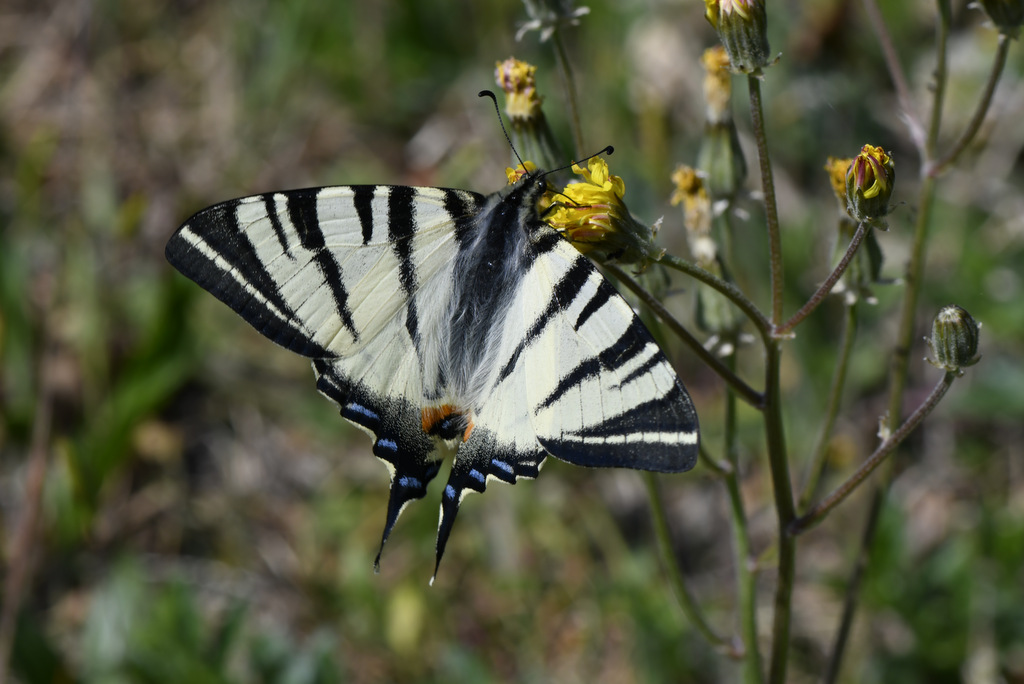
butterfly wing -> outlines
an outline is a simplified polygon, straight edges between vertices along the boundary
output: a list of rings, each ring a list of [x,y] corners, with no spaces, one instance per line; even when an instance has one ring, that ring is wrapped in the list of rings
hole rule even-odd
[[[442,499],[437,548],[438,565],[462,499],[468,492],[483,492],[489,479],[513,483],[520,477],[535,477],[547,454],[577,465],[596,467],[622,467],[660,472],[683,472],[693,467],[697,456],[699,433],[696,410],[673,368],[636,314],[590,261],[546,225],[537,224],[529,245],[525,273],[510,304],[498,356],[485,398],[475,411],[472,435],[460,445]]]
[[[227,304],[265,336],[292,351],[313,358],[320,391],[340,405],[342,416],[374,436],[373,453],[387,465],[391,475],[391,491],[382,546],[406,503],[425,495],[427,484],[439,471],[438,441],[420,429],[425,365],[429,376],[437,375],[432,363],[423,361],[422,337],[429,337],[452,287],[452,269],[455,254],[483,197],[464,191],[396,186],[347,186],[273,193],[224,202],[199,212],[178,229],[167,244],[166,257],[173,266]]]
[[[265,336],[294,352],[317,359],[350,356],[375,340],[396,317],[401,317],[410,335],[418,337],[419,321],[415,295],[426,283],[450,286],[450,268],[459,228],[473,213],[482,196],[463,191],[395,186],[342,186],[263,194],[218,204],[197,213],[178,229],[166,246],[166,257],[173,266],[227,304]]]

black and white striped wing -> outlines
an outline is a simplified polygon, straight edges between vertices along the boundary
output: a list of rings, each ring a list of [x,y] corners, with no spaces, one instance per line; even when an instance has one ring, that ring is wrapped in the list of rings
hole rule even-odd
[[[387,465],[391,476],[391,494],[381,548],[406,503],[425,495],[427,485],[440,469],[439,441],[421,429],[424,380],[420,347],[422,328],[433,329],[451,294],[454,261],[460,239],[483,197],[463,191],[395,186],[346,186],[273,193],[233,200],[200,211],[179,228],[166,247],[166,257],[173,266],[227,304],[264,335],[292,351],[312,358],[319,390],[338,404],[344,417],[373,436],[373,453]]]
[[[429,284],[432,297],[443,297],[450,286],[459,222],[472,217],[482,197],[471,192],[398,186],[340,186],[263,194],[225,202],[200,211],[179,228],[166,247],[166,258],[175,268],[223,301],[269,339],[303,356],[322,359],[348,356],[362,349],[398,319],[410,336],[418,336],[420,306],[413,295]]]
[[[592,467],[622,467],[660,472],[683,472],[693,467],[697,456],[699,433],[697,415],[689,396],[666,357],[636,314],[589,260],[558,235],[543,233],[533,244],[529,267],[508,310],[499,356],[505,363],[494,368],[489,394],[475,413],[473,434],[459,448],[442,500],[438,547],[438,561],[459,506],[466,492],[483,492],[489,478],[514,483],[517,477],[535,477],[547,454],[574,464]]]

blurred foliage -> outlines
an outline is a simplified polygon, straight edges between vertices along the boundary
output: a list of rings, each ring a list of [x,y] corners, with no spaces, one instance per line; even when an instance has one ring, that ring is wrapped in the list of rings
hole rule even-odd
[[[541,479],[468,500],[437,583],[427,588],[437,513],[428,503],[410,507],[389,543],[380,577],[371,573],[386,502],[386,474],[370,455],[368,442],[315,393],[307,364],[272,346],[163,262],[166,237],[192,212],[218,200],[271,189],[366,181],[454,186],[487,192],[501,187],[508,149],[481,89],[491,87],[494,62],[512,54],[537,64],[552,126],[569,140],[554,58],[533,32],[517,45],[513,34],[525,15],[518,1],[319,3],[303,0],[35,2],[8,0],[0,17],[0,292],[0,499],[5,571],[24,498],[25,466],[43,377],[54,410],[42,522],[12,654],[12,672],[23,682],[716,681],[735,678],[735,666],[707,648],[676,609],[656,560],[643,488],[636,473],[585,471],[549,462]],[[1024,681],[1024,368],[1024,309],[1018,305],[1024,248],[1022,52],[1015,44],[982,140],[940,183],[922,312],[922,336],[933,311],[955,301],[982,322],[982,359],[901,452],[844,674],[851,681]],[[915,162],[882,59],[856,1],[772,2],[768,7],[772,47],[784,55],[764,83],[786,248],[787,310],[792,311],[825,275],[834,237],[834,201],[822,166],[827,155],[851,156],[867,141],[892,151],[900,174],[895,200],[913,205]],[[715,40],[697,0],[619,3],[597,0],[580,27],[567,32],[588,146],[616,145],[612,172],[625,177],[631,210],[646,221],[667,216],[660,238],[671,251],[683,252],[681,218],[668,205],[670,169],[695,159],[703,127],[698,54]],[[811,681],[830,645],[867,498],[859,495],[801,543],[791,680]],[[705,470],[663,481],[679,556],[714,624],[732,630],[733,572],[725,492]],[[898,286],[879,286],[879,306],[867,312],[852,362],[847,402],[830,449],[835,482],[871,450],[884,396]],[[783,365],[789,441],[796,457],[811,451],[833,363],[840,306],[825,306],[800,328]],[[953,138],[972,113],[996,40],[978,13],[955,1],[945,138]],[[914,92],[924,103],[934,58],[934,6],[919,0],[883,4]],[[774,531],[757,415],[743,409],[744,481],[755,551],[769,553]],[[719,448],[722,384],[688,355],[670,349],[697,403],[707,445]],[[751,202],[734,269],[746,290],[768,301],[760,210]],[[900,276],[913,216],[899,203],[881,240],[888,278]],[[693,289],[680,280],[666,302],[685,319]],[[911,402],[934,383],[935,370],[923,363],[914,369]],[[743,91],[734,97],[744,146],[752,156]]]

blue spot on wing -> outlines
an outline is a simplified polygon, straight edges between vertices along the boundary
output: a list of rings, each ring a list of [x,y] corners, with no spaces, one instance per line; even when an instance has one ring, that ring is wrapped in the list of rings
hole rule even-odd
[[[456,495],[456,489],[450,485],[447,485],[445,489],[445,496],[450,499],[454,499]]]
[[[423,488],[424,486],[422,482],[418,479],[413,477],[407,476],[403,476],[398,478],[398,483],[401,487],[414,488]]]
[[[388,439],[380,439],[377,443],[380,448],[389,450],[390,451],[398,451],[398,446],[394,440]]]
[[[491,464],[497,468],[509,474],[514,474],[514,469],[510,464],[500,460],[496,459],[492,459]]]
[[[469,472],[469,476],[478,481],[482,483],[486,482],[486,476],[479,471],[475,469],[471,469]]]
[[[373,421],[379,421],[380,417],[375,411],[365,406],[354,403],[350,403],[345,407],[346,417],[354,420],[358,415],[369,419]]]

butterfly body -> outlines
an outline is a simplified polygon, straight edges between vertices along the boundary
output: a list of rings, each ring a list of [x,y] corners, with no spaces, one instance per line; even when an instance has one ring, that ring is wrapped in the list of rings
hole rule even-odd
[[[578,465],[626,467],[678,473],[693,467],[699,436],[696,413],[676,373],[633,311],[591,263],[538,215],[537,203],[546,186],[542,175],[531,174],[489,197],[461,190],[396,186],[343,186],[264,194],[219,204],[195,214],[172,237],[165,252],[172,265],[233,308],[266,337],[312,360],[319,390],[339,405],[342,416],[373,436],[373,453],[388,466],[392,484],[381,548],[405,505],[425,495],[428,483],[438,474],[448,444],[456,456],[442,494],[436,558],[439,563],[464,494],[483,491],[491,478],[513,484],[519,477],[536,477],[547,454]]]

